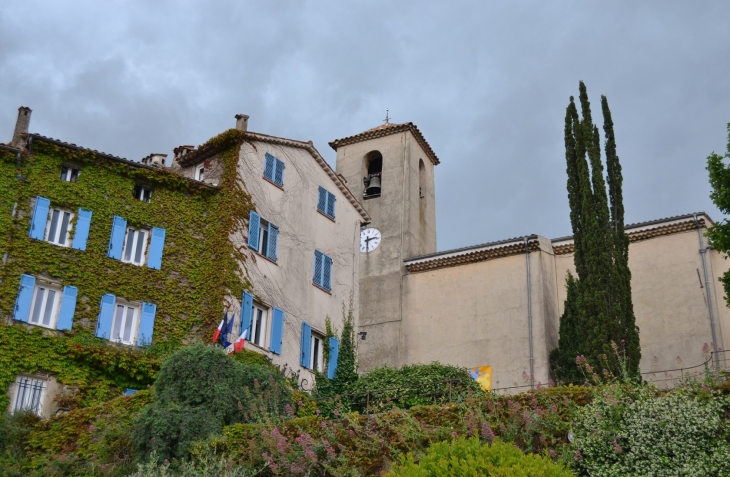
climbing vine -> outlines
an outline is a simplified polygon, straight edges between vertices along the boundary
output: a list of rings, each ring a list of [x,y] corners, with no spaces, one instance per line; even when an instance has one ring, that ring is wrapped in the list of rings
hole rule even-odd
[[[245,135],[241,131],[229,130],[213,138],[198,150],[214,149],[216,158],[223,166],[222,182],[217,188],[190,181],[168,170],[153,170],[112,160],[92,151],[78,150],[35,138],[30,154],[24,154],[20,170],[16,168],[14,154],[0,152],[0,254],[8,253],[7,261],[0,270],[0,312],[8,326],[0,326],[0,389],[7,389],[19,372],[43,371],[54,374],[59,382],[80,389],[77,405],[84,406],[106,399],[125,387],[139,387],[150,383],[156,371],[159,358],[182,344],[208,337],[222,314],[225,296],[239,296],[250,286],[240,265],[245,257],[230,244],[229,235],[243,226],[253,205],[236,174],[239,150]],[[77,287],[78,295],[72,332],[63,332],[25,325],[11,321],[21,274],[28,274]],[[110,343],[93,337],[101,296],[110,293],[127,300],[154,303],[157,307],[152,348],[140,350]],[[85,252],[28,238],[33,201],[36,196],[48,197],[52,206],[75,212],[80,208],[92,211],[91,225]],[[130,226],[144,228],[157,227],[166,229],[162,266],[159,271],[106,257],[114,214],[123,217]],[[67,163],[80,167],[81,172],[76,182],[65,182],[59,178],[61,167]],[[153,188],[151,203],[146,203],[136,199],[132,193],[138,184]],[[0,393],[0,407],[8,408],[8,396]]]

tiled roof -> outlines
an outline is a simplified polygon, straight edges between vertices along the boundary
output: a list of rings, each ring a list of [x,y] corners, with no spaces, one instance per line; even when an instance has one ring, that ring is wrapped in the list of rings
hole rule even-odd
[[[330,147],[336,150],[340,147],[368,140],[379,138],[406,131],[410,131],[433,164],[438,165],[440,161],[431,148],[416,125],[411,122],[399,124],[386,123],[358,134],[329,142]]]

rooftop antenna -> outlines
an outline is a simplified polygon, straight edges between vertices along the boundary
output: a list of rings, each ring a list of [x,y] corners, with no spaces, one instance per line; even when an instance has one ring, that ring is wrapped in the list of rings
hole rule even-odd
[[[389,124],[389,111],[390,110],[386,109],[386,116],[384,120],[385,124]]]

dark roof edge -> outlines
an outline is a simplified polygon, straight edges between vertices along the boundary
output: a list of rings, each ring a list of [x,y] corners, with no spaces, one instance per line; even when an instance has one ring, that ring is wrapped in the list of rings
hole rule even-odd
[[[0,150],[4,150],[10,152],[17,153],[15,154],[21,153],[21,150],[13,147],[0,144]]]
[[[163,169],[146,165],[141,163],[117,156],[95,150],[88,149],[77,145],[64,142],[56,139],[43,136],[32,132],[28,137],[38,140],[74,150],[85,152],[90,152],[100,157],[117,162],[124,163],[133,167],[137,167],[159,172],[164,172],[173,174],[192,184],[203,186],[210,188],[217,188],[210,184],[185,177],[167,169],[168,168]]]
[[[701,211],[699,212],[667,217],[648,221],[633,223],[625,225],[624,230],[627,231],[638,228],[648,226],[671,222],[679,220],[692,219],[696,216],[703,216],[710,220],[714,224],[712,218],[706,213]],[[551,239],[551,242],[554,243],[573,239],[573,235]]]
[[[532,240],[539,237],[535,233],[530,235],[523,236],[492,242],[470,246],[438,252],[430,254],[412,257],[403,260],[406,262],[411,262],[411,261],[427,259],[455,253],[459,253],[482,248],[508,244],[518,242],[524,242],[525,239]]]
[[[361,133],[332,141],[328,143],[330,147],[336,151],[340,147],[383,137],[407,131],[410,131],[425,153],[427,157],[431,160],[434,165],[440,164],[440,161],[427,141],[416,125],[412,122],[407,122],[387,128],[365,131]]]

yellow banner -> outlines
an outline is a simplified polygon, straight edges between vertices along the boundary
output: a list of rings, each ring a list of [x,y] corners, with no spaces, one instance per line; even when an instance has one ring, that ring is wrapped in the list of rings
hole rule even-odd
[[[491,366],[479,366],[477,367],[470,368],[469,372],[473,379],[480,385],[483,390],[487,391],[491,391],[492,383],[492,370]]]

